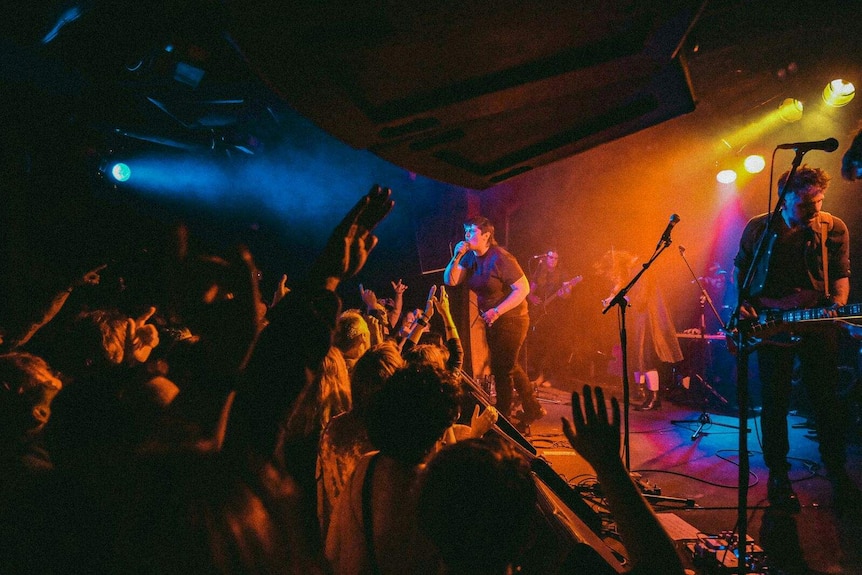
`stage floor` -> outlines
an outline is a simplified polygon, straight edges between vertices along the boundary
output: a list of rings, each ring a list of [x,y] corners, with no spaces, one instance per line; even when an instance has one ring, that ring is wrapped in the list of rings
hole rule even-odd
[[[631,409],[629,420],[630,470],[641,477],[646,488],[652,488],[671,500],[654,502],[656,512],[674,514],[664,518],[669,531],[675,531],[681,548],[685,547],[684,534],[692,529],[706,535],[737,531],[739,436],[736,417],[728,412],[711,409],[704,413],[698,406],[699,397],[685,397],[675,392],[674,401],[664,401],[661,411],[638,412]],[[750,458],[750,475],[747,508],[748,534],[773,566],[798,564],[794,557],[802,556],[809,569],[803,573],[862,573],[862,516],[843,516],[831,507],[831,487],[823,475],[816,441],[803,416],[789,416],[791,477],[802,505],[802,512],[794,517],[767,511],[766,486],[768,475],[760,450],[760,421],[755,412],[747,421]],[[592,469],[569,446],[561,430],[560,417],[571,418],[571,391],[580,389],[584,382],[569,382],[539,389],[539,396],[548,412],[546,417],[532,425],[528,439],[558,474],[572,484],[589,483],[593,476]],[[862,451],[857,432],[848,431],[848,472],[862,486]],[[621,397],[621,383],[604,382],[606,393]],[[705,419],[701,432],[691,439]]]

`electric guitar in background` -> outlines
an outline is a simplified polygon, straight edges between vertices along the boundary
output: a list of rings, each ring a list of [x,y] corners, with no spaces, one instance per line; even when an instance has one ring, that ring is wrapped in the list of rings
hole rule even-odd
[[[563,297],[572,291],[570,290],[584,279],[579,275],[567,281],[563,282],[559,288],[545,298],[540,302],[535,304],[531,303],[530,315],[531,319],[535,322],[541,319],[548,313],[549,305],[558,298]]]

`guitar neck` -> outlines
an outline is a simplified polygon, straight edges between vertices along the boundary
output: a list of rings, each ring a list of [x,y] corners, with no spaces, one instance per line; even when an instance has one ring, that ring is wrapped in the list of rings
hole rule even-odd
[[[836,309],[829,307],[812,308],[786,311],[771,314],[767,313],[766,320],[784,323],[798,323],[835,318],[826,316],[827,311],[835,311],[836,318],[845,318],[862,316],[862,303],[854,303],[843,306]]]
[[[559,295],[560,291],[564,289],[569,286],[573,286],[580,282],[582,276],[576,276],[570,280],[563,283],[557,290],[542,301],[542,305],[546,306],[556,299]]]

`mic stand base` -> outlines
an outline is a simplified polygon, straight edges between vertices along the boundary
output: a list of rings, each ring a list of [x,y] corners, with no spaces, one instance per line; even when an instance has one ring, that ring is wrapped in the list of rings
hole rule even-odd
[[[698,427],[692,435],[691,438],[692,442],[702,435],[707,435],[709,434],[702,429],[707,425],[711,425],[723,427],[737,430],[741,429],[737,426],[721,423],[712,422],[709,413],[704,409],[696,420],[671,420],[670,424],[698,424]],[[751,433],[750,429],[746,427],[746,433]]]

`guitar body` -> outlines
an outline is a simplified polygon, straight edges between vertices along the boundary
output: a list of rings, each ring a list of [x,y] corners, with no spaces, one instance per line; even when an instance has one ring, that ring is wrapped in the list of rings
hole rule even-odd
[[[728,335],[728,344],[735,353],[737,336],[741,333],[746,345],[753,347],[764,345],[791,346],[798,342],[798,335],[815,332],[826,324],[862,319],[862,303],[849,304],[836,308],[832,306],[808,307],[799,307],[804,306],[823,304],[823,297],[819,292],[802,291],[780,299],[761,298],[758,302],[759,308],[757,319],[740,319]]]
[[[536,325],[540,321],[547,316],[551,308],[551,304],[558,298],[564,297],[570,293],[572,288],[582,281],[583,277],[579,275],[574,277],[570,280],[562,283],[560,287],[554,292],[549,295],[539,303],[531,303],[529,313],[532,325]]]

